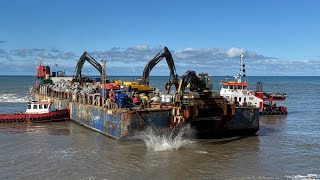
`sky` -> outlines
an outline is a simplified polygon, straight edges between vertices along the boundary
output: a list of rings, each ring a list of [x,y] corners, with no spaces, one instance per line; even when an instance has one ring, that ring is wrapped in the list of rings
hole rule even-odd
[[[260,0],[187,0],[183,1],[165,0],[158,1],[142,0],[57,0],[53,1],[33,0],[24,1],[18,0],[0,0],[0,75],[34,75],[36,67],[40,60],[46,65],[51,66],[51,71],[61,70],[73,76],[79,58],[86,51],[97,61],[106,60],[107,75],[113,76],[126,75],[140,76],[147,63],[165,47],[169,48],[174,60],[178,75],[182,75],[188,70],[193,70],[197,72],[206,72],[213,76],[237,75],[239,68],[239,57],[243,52],[247,76],[320,76],[320,1],[314,0]],[[168,76],[170,71],[164,59],[151,70],[151,76]],[[83,68],[83,74],[98,75],[98,71],[86,62]]]

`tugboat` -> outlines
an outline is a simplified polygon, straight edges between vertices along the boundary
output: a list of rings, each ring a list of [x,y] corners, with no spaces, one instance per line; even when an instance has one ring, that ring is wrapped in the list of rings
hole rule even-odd
[[[260,110],[260,114],[263,115],[286,115],[287,113],[287,108],[284,106],[277,104],[279,102],[283,102],[287,96],[287,94],[283,93],[273,93],[263,92],[263,83],[261,82],[257,82],[257,87],[255,95],[259,98],[263,100],[263,107],[261,112]]]
[[[287,114],[287,108],[283,106],[279,106],[272,102],[277,101],[283,101],[287,95],[283,93],[282,94],[278,93],[279,94],[273,93],[265,93],[262,88],[263,84],[260,82],[257,83],[257,87],[256,91],[248,89],[248,84],[245,73],[245,65],[243,62],[243,58],[244,56],[243,53],[240,56],[240,73],[236,76],[234,81],[228,81],[228,78],[226,78],[226,81],[220,83],[222,86],[220,90],[220,95],[228,100],[228,101],[233,102],[239,107],[244,107],[251,106],[259,108],[260,115],[274,115]]]
[[[28,106],[25,113],[5,114],[0,114],[0,123],[6,123],[27,122],[32,122],[36,123],[39,122],[43,122],[60,121],[69,120],[70,118],[69,109],[57,110],[52,109],[51,105],[52,103],[48,101],[43,101],[39,102],[38,100],[33,100],[29,102],[28,101]]]

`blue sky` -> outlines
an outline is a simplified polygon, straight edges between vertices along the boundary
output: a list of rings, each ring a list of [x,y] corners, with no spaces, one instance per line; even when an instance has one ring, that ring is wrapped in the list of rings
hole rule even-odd
[[[231,0],[218,1],[210,0],[166,1],[168,0],[156,1],[139,0],[135,1],[107,0],[58,0],[54,1],[32,0],[25,1],[17,0],[1,0],[0,5],[0,75],[35,75],[35,67],[40,59],[46,64],[52,66],[54,61],[58,64],[57,69],[64,70],[70,75],[74,74],[75,65],[82,54],[85,50],[97,60],[103,59],[107,61],[107,75],[141,75],[144,67],[150,59],[154,56],[165,46],[169,48],[173,56],[178,74],[181,75],[189,69],[199,72],[207,72],[214,76],[234,75],[238,73],[239,53],[244,52],[247,75],[280,76],[320,75],[320,1],[313,0],[303,1],[285,0],[279,1],[273,0],[267,1],[245,0],[241,1]],[[152,70],[151,75],[170,75],[164,59]],[[90,71],[92,75],[99,73],[86,62],[82,72]]]

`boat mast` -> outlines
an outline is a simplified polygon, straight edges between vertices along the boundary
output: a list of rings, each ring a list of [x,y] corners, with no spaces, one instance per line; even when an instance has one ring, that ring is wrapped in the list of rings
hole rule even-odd
[[[245,82],[246,82],[245,68],[245,64],[243,62],[243,58],[244,56],[242,52],[240,55],[240,68],[238,76],[237,75],[236,79],[238,83]]]

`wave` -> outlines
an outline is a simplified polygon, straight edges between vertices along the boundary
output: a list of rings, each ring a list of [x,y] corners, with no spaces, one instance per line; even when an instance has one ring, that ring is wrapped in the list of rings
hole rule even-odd
[[[26,94],[26,95],[11,93],[7,93],[9,94],[0,94],[0,102],[11,103],[24,103],[29,101],[31,97],[29,97],[31,96]]]
[[[286,178],[291,179],[295,180],[293,179],[303,180],[301,179],[306,180],[318,180],[320,179],[320,175],[318,174],[308,174],[306,175],[294,175],[286,176]]]

